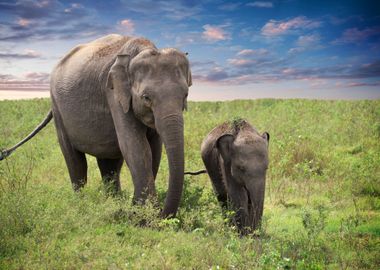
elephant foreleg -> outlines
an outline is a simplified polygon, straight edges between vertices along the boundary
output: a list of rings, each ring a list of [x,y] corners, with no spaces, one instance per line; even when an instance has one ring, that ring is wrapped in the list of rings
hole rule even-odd
[[[107,99],[110,107],[112,116],[114,123],[120,150],[127,164],[131,174],[134,186],[134,196],[133,200],[135,203],[139,202],[143,202],[148,198],[156,195],[154,179],[152,167],[152,152],[147,137],[147,127],[142,124],[134,115],[132,111],[125,113],[120,104],[116,102],[112,94],[113,93],[108,93]]]
[[[124,160],[122,158],[118,159],[103,159],[97,158],[97,162],[101,173],[102,179],[106,187],[106,188],[107,193],[113,194],[113,195],[118,193],[121,191],[120,180],[120,171]]]
[[[134,197],[133,201],[136,203],[139,202],[143,202],[149,197],[156,196],[156,192],[155,187],[154,178],[152,170],[152,155],[150,149],[149,144],[146,138],[144,139],[138,140],[134,143],[128,143],[127,150],[122,147],[121,148],[123,154],[126,159],[128,166],[130,170],[134,186]]]
[[[241,185],[232,180],[228,184],[228,198],[232,205],[232,208],[236,211],[234,221],[239,230],[243,234],[249,233],[249,215],[247,205],[248,207],[248,194],[244,186]]]
[[[212,183],[212,185],[217,196],[217,198],[222,207],[225,208],[227,207],[227,192],[223,179],[223,175],[221,169],[221,168],[218,157],[218,153],[214,150],[206,152],[206,151],[202,153],[202,158]]]

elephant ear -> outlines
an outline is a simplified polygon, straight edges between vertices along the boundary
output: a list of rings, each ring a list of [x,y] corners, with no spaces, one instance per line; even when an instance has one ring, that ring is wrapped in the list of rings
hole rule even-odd
[[[268,132],[264,132],[261,136],[264,140],[265,139],[268,144],[269,144],[270,136]]]
[[[115,101],[121,104],[121,105],[125,114],[129,111],[131,104],[131,84],[128,72],[128,68],[131,57],[130,55],[118,55],[115,62],[112,66],[108,74],[107,83],[107,88],[113,90],[114,94]]]
[[[217,139],[216,144],[216,146],[220,153],[225,163],[228,164],[231,162],[232,146],[234,140],[234,136],[231,134],[225,134],[223,135]]]

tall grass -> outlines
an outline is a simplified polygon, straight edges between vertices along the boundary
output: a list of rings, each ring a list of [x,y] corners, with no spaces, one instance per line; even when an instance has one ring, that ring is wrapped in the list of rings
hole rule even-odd
[[[185,177],[185,188],[177,219],[163,220],[157,218],[159,212],[153,205],[131,206],[133,188],[129,171],[124,167],[122,171],[122,196],[115,198],[106,195],[94,157],[89,157],[89,181],[83,192],[76,194],[72,191],[66,167],[58,145],[53,124],[49,124],[40,134],[0,164],[0,269],[257,269],[376,269],[380,263],[380,101],[326,101],[265,99],[250,101],[215,102],[189,102],[189,110],[185,114],[185,158],[187,171],[204,168],[200,156],[200,145],[205,135],[219,123],[240,117],[245,118],[262,132],[270,132],[270,166],[268,171],[263,226],[255,236],[241,237],[228,221],[228,213],[222,214],[206,175]],[[49,99],[38,99],[29,101],[0,101],[0,147],[10,146],[27,134],[43,119],[50,106]],[[157,180],[158,197],[162,205],[167,188],[168,165],[164,154]]]

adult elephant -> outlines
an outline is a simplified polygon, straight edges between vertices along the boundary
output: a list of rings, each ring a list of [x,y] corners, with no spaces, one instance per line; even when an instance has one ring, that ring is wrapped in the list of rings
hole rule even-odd
[[[189,63],[185,54],[172,48],[158,50],[152,42],[144,38],[127,37],[118,35],[109,35],[86,44],[77,46],[61,59],[51,74],[51,87],[52,113],[56,128],[60,146],[66,162],[74,190],[78,190],[87,183],[87,164],[85,154],[95,155],[103,180],[116,192],[120,190],[119,175],[124,159],[130,169],[134,186],[134,202],[142,201],[151,196],[155,196],[155,180],[160,162],[163,142],[167,153],[170,175],[167,195],[162,213],[163,217],[174,216],[178,208],[183,188],[184,170],[184,152],[183,111],[186,107],[188,91],[188,87],[192,84]]]

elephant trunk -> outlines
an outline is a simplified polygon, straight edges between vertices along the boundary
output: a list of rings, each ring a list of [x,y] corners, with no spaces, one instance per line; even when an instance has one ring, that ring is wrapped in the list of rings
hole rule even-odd
[[[182,114],[170,114],[159,119],[161,120],[156,121],[156,126],[165,146],[168,160],[170,176],[169,177],[169,185],[164,207],[162,214],[163,217],[174,217],[178,209],[183,189],[184,175],[184,141],[183,118]]]
[[[249,204],[248,211],[250,227],[254,230],[258,229],[261,224],[261,218],[262,220],[264,202],[265,190],[265,178],[263,179],[258,179],[255,181],[246,186],[249,194]]]

